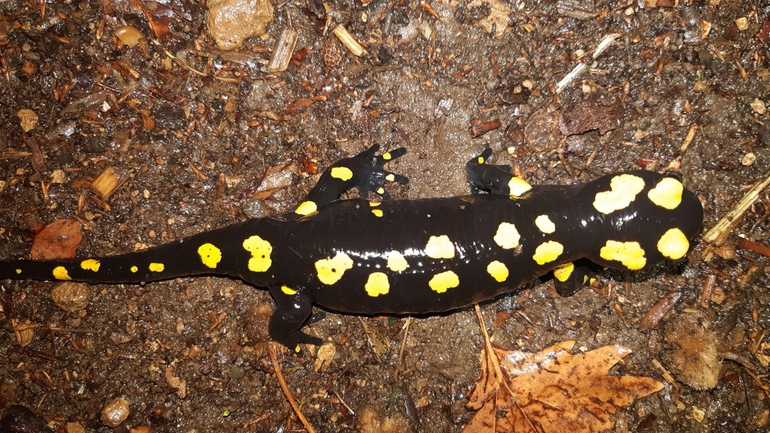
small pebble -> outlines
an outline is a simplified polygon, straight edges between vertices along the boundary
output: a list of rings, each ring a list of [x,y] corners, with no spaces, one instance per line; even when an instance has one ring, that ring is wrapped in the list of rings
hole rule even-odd
[[[79,282],[64,282],[55,285],[52,291],[51,297],[54,303],[60,308],[68,312],[74,312],[85,309],[90,301],[91,296],[88,284]]]
[[[106,404],[102,410],[101,415],[101,421],[108,427],[114,428],[120,425],[129,416],[129,402],[125,399],[121,397],[117,397]]]

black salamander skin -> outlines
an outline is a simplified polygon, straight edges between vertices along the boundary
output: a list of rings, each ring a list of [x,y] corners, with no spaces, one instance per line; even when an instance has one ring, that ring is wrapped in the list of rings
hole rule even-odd
[[[327,170],[305,200],[293,212],[273,218],[254,219],[144,251],[117,256],[53,261],[20,260],[0,262],[0,279],[74,280],[98,283],[140,283],[193,275],[218,275],[238,278],[256,286],[269,288],[278,305],[270,321],[270,337],[299,352],[299,343],[320,344],[321,339],[305,334],[300,328],[323,317],[323,312],[312,315],[312,305],[339,312],[357,314],[422,314],[448,311],[483,301],[553,271],[560,294],[571,294],[584,284],[591,270],[581,264],[586,259],[600,267],[637,271],[665,259],[680,260],[689,249],[689,241],[702,227],[702,203],[674,177],[643,171],[609,174],[584,185],[558,186],[532,186],[499,167],[485,164],[489,149],[466,164],[471,184],[477,193],[460,197],[372,202],[362,199],[336,200],[342,192],[356,186],[364,197],[371,191],[388,198],[381,185],[386,181],[406,183],[408,179],[384,170],[384,164],[406,153],[402,148],[376,156],[377,145],[356,156],[341,160]]]

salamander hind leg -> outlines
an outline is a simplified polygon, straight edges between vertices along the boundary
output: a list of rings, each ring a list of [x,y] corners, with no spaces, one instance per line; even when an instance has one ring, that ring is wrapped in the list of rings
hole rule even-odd
[[[318,321],[326,317],[324,312],[312,314],[312,307],[310,298],[298,291],[285,286],[280,287],[271,287],[270,291],[277,304],[269,323],[269,333],[271,338],[298,354],[303,353],[300,344],[322,345],[323,339],[307,334],[300,329],[307,325]]]
[[[376,154],[380,147],[378,143],[353,157],[340,160],[327,169],[321,176],[318,182],[299,206],[294,210],[297,215],[309,215],[324,206],[338,199],[343,192],[356,187],[362,197],[366,197],[369,192],[374,192],[386,199],[391,198],[382,186],[385,181],[407,184],[409,178],[388,171],[383,168],[385,164],[406,154],[406,148],[400,148],[377,155]]]
[[[554,278],[554,282],[557,293],[562,296],[566,297],[574,295],[578,291],[586,284],[596,277],[597,273],[601,268],[597,265],[587,260],[582,259],[577,261],[564,264],[553,270]]]
[[[466,164],[466,171],[471,187],[471,192],[476,193],[483,191],[493,194],[508,195],[514,197],[520,197],[530,190],[531,186],[524,180],[511,174],[509,165],[491,165],[485,164],[492,152],[491,148],[487,147],[481,154],[470,159]]]

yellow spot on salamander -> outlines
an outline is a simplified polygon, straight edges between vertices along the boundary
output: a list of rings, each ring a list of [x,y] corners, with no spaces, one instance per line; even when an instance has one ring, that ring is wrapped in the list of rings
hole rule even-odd
[[[673,260],[677,260],[683,257],[687,252],[689,248],[689,242],[687,238],[681,230],[677,228],[673,228],[668,230],[659,240],[657,244],[657,248],[662,255]]]
[[[429,257],[435,259],[450,259],[454,257],[455,253],[455,247],[453,243],[447,235],[441,235],[439,236],[431,236],[428,241],[425,248],[425,254]]]
[[[596,210],[604,214],[609,214],[615,211],[627,208],[635,199],[638,194],[644,189],[645,184],[643,179],[637,176],[629,174],[621,174],[610,179],[610,190],[597,193],[594,200],[593,205]]]
[[[381,202],[377,202],[371,201],[369,203],[370,207],[377,207],[381,205]]]
[[[296,208],[294,212],[300,215],[308,215],[313,213],[317,211],[317,206],[315,202],[311,201],[305,201]]]
[[[381,156],[383,160],[387,161],[392,159],[392,154],[391,156],[390,152],[386,152],[381,155]]]
[[[502,249],[511,249],[519,247],[520,235],[514,224],[506,222],[502,222],[499,226],[493,239]]]
[[[327,285],[332,285],[339,281],[345,272],[353,267],[353,260],[345,253],[338,252],[333,258],[320,259],[315,263],[318,279],[323,283]]]
[[[301,346],[298,344],[295,348],[295,350],[294,348],[295,353],[300,353],[301,351]]]
[[[82,261],[80,265],[83,270],[89,270],[94,272],[98,271],[100,267],[100,263],[98,260],[92,259],[87,259]]]
[[[138,272],[139,268],[136,266],[132,266],[130,269],[131,272],[134,273]]]
[[[574,271],[574,263],[570,262],[559,266],[555,268],[553,272],[556,279],[561,282],[566,282],[570,277]]]
[[[502,282],[506,280],[509,275],[509,271],[506,265],[499,261],[495,260],[490,263],[487,267],[487,272],[498,282]]]
[[[345,167],[333,167],[330,172],[332,177],[344,181],[350,180],[353,176],[353,172],[349,168]]]
[[[433,276],[429,282],[429,287],[434,291],[438,293],[443,293],[452,288],[459,286],[459,278],[456,273],[450,270],[450,271],[441,272]]]
[[[253,272],[264,272],[268,270],[272,264],[271,255],[273,247],[269,242],[257,235],[253,235],[243,241],[243,248],[251,254],[248,264],[248,269]]]
[[[676,209],[681,202],[683,190],[683,186],[681,182],[673,178],[668,177],[663,179],[652,189],[648,193],[648,198],[655,204],[666,209],[671,210]]]
[[[477,159],[478,164],[484,164],[485,160],[483,157],[479,156]]]
[[[22,270],[20,269],[16,269],[16,273],[19,274],[23,273],[22,272]]]
[[[390,182],[394,182],[395,180],[395,175],[393,174],[390,174],[386,175],[386,180]]]
[[[554,233],[556,228],[554,223],[550,219],[547,215],[539,215],[535,220],[535,224],[541,232],[546,234],[550,234]]]
[[[400,252],[396,251],[392,251],[387,254],[387,265],[390,270],[394,272],[399,272],[404,271],[408,267],[408,263],[404,257]]]
[[[197,251],[200,257],[203,264],[209,268],[215,269],[222,258],[221,250],[214,245],[210,243],[205,243],[200,246]]]
[[[381,187],[376,190],[376,193],[381,195],[385,193],[385,192],[384,188]]]
[[[534,261],[540,265],[541,265],[555,261],[563,252],[564,248],[562,244],[558,242],[554,241],[548,241],[541,244],[537,247],[533,256]]]
[[[150,263],[149,268],[150,271],[155,272],[163,272],[165,268],[165,265],[162,263],[158,263],[152,262],[154,263]]]
[[[620,261],[628,270],[638,270],[644,267],[646,263],[645,253],[638,242],[621,242],[612,240],[608,240],[605,245],[600,249],[600,257],[609,261]]]
[[[521,196],[532,189],[532,186],[528,182],[518,177],[514,176],[508,181],[509,192],[510,196],[517,197]]]
[[[68,274],[68,272],[66,268],[62,266],[58,266],[53,269],[52,273],[55,279],[60,280],[71,280],[71,278]]]
[[[376,297],[380,295],[386,295],[389,291],[389,283],[388,278],[386,274],[381,272],[375,272],[370,274],[367,281],[365,285],[365,289],[368,295],[372,297]]]
[[[383,211],[380,209],[374,209],[370,212],[377,217],[382,217],[383,215]]]
[[[283,293],[287,295],[292,296],[297,294],[297,291],[285,285],[281,287],[282,294]]]

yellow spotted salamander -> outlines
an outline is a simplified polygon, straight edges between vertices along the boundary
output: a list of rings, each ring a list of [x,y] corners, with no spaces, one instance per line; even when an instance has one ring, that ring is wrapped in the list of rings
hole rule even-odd
[[[552,271],[559,294],[571,294],[584,284],[591,267],[580,263],[588,259],[594,266],[637,271],[664,259],[679,260],[689,251],[689,240],[702,228],[702,204],[676,177],[643,171],[610,174],[583,185],[557,186],[532,186],[499,166],[484,164],[492,151],[488,149],[465,165],[474,193],[467,196],[412,200],[391,200],[382,187],[384,182],[408,183],[408,178],[384,170],[384,164],[407,153],[403,147],[377,156],[377,144],[354,157],[341,160],[325,171],[309,194],[294,211],[277,217],[253,219],[147,250],[118,256],[46,261],[21,260],[0,262],[0,279],[76,280],[97,283],[138,283],[195,275],[218,275],[238,278],[253,285],[268,288],[278,304],[269,324],[270,336],[299,353],[301,343],[321,344],[322,340],[302,332],[302,327],[324,317],[324,312],[312,313],[313,303],[327,310],[356,314],[422,314],[448,311],[486,300]],[[363,199],[337,200],[342,193],[356,187],[364,198],[372,191],[386,198],[380,202]]]

